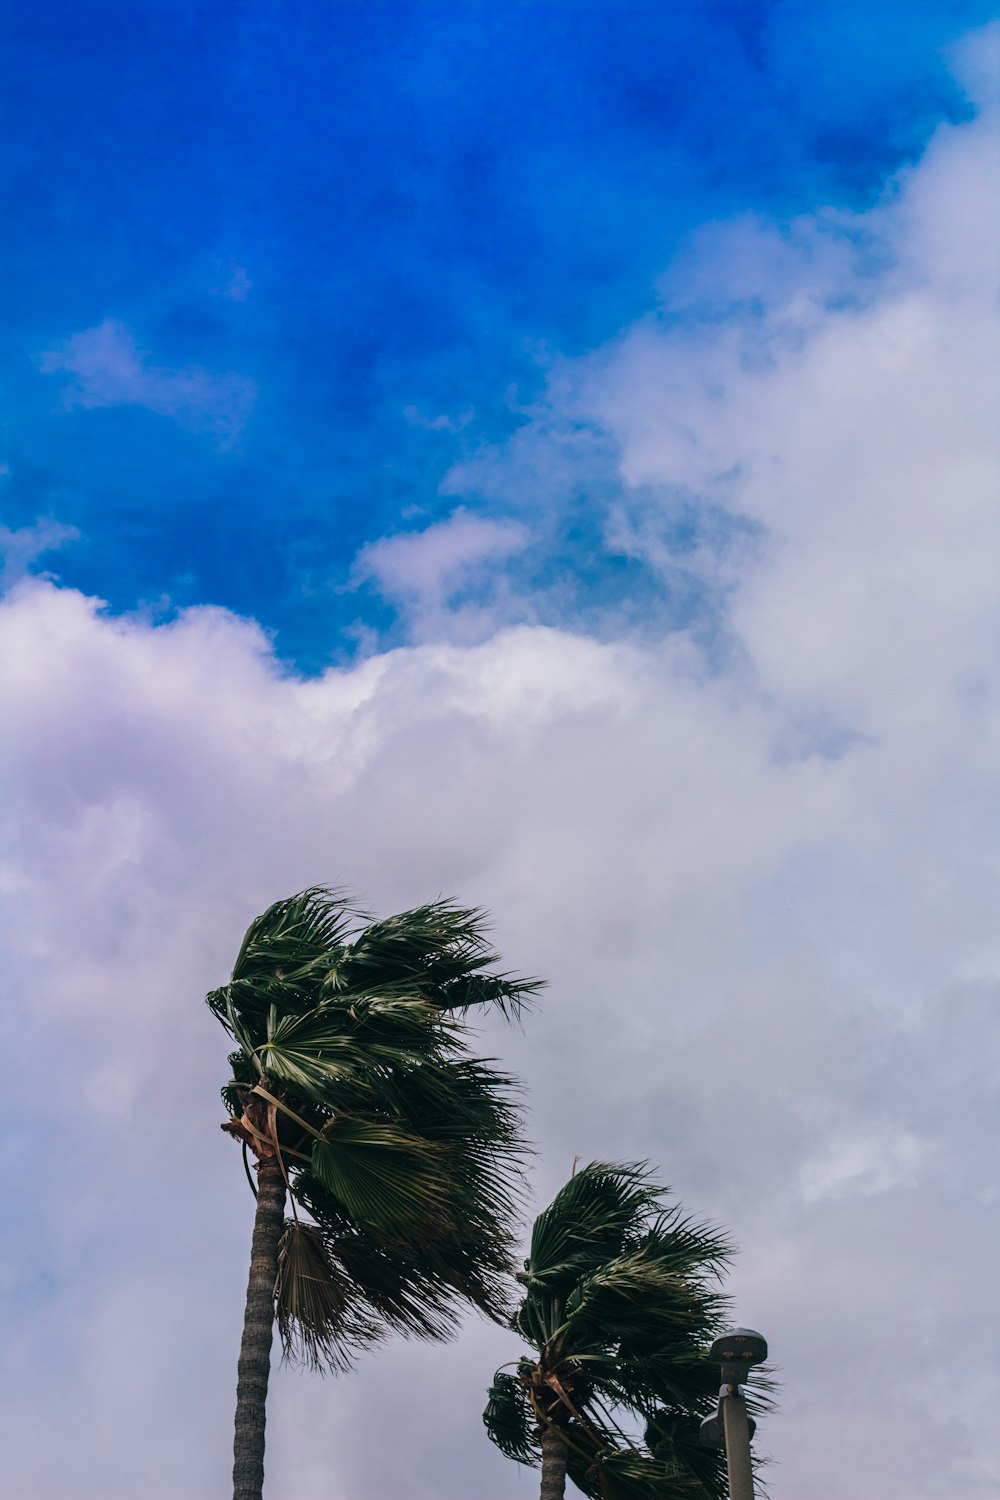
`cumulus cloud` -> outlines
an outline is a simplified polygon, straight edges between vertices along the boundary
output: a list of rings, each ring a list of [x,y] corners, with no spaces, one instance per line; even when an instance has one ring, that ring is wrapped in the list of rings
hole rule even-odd
[[[49,517],[45,517],[28,526],[13,529],[0,524],[0,590],[9,588],[27,574],[39,559],[77,539],[80,535],[76,528],[60,523]]]
[[[225,1042],[199,997],[226,972],[246,920],[271,899],[313,881],[348,881],[379,911],[449,892],[490,906],[507,963],[553,982],[522,1034],[491,1025],[482,1039],[529,1083],[540,1197],[567,1175],[575,1156],[651,1156],[693,1211],[724,1221],[744,1249],[733,1279],[738,1321],[763,1328],[783,1373],[782,1412],[761,1426],[774,1497],[981,1500],[994,1493],[997,1131],[986,1127],[996,1069],[996,586],[989,587],[997,457],[992,408],[995,308],[981,250],[941,234],[983,201],[992,148],[983,123],[942,131],[922,164],[841,243],[823,222],[778,235],[781,275],[769,269],[774,235],[759,224],[715,232],[719,264],[752,242],[764,290],[696,328],[668,314],[627,331],[611,348],[556,373],[548,410],[603,426],[619,446],[624,513],[642,546],[629,486],[644,485],[644,507],[680,483],[722,513],[746,517],[758,543],[732,565],[725,625],[732,647],[720,665],[683,629],[646,644],[529,625],[443,640],[471,582],[526,541],[517,530],[458,511],[446,524],[369,548],[358,570],[411,610],[415,643],[307,681],[283,671],[260,629],[219,609],[190,610],[168,624],[113,617],[77,592],[27,580],[0,605],[0,693],[4,706],[3,942],[10,990],[8,1101],[21,1214],[8,1228],[4,1283],[16,1310],[6,1342],[9,1488],[24,1498],[200,1500],[223,1489],[251,1206],[238,1161],[217,1128]],[[268,1430],[270,1489],[310,1500],[404,1492],[418,1500],[531,1493],[532,1481],[491,1451],[478,1425],[484,1384],[519,1345],[503,1331],[472,1323],[455,1347],[388,1346],[350,1378],[327,1384],[279,1372]]]
[[[138,346],[133,332],[121,322],[111,318],[73,335],[63,345],[45,352],[39,361],[42,372],[64,376],[63,401],[67,407],[89,409],[120,405],[135,405],[173,419],[194,430],[212,433],[221,442],[231,442],[238,436],[255,402],[256,388],[253,381],[241,375],[216,375],[198,366],[176,369],[155,364]]]
[[[397,533],[368,544],[359,554],[354,571],[355,583],[373,583],[382,595],[402,610],[413,633],[421,636],[440,634],[486,635],[497,620],[496,606],[485,607],[489,581],[498,579],[498,566],[525,548],[530,540],[527,528],[515,520],[487,520],[459,506],[448,518],[419,531]]]
[[[1000,520],[995,502],[1000,472],[991,416],[1000,379],[993,295],[1000,252],[995,231],[974,232],[968,217],[1000,190],[996,122],[984,118],[974,127],[942,129],[918,171],[902,181],[893,200],[862,223],[764,235],[744,224],[712,235],[723,282],[727,265],[755,258],[764,290],[762,303],[712,329],[677,333],[668,322],[649,320],[588,366],[578,399],[613,431],[620,445],[623,474],[630,485],[678,484],[751,521],[763,537],[762,564],[744,578],[733,602],[732,625],[770,689],[793,697],[804,710],[833,709],[859,731],[876,734],[890,713],[916,717],[943,690],[939,675],[963,664],[952,691],[970,690],[989,666]],[[855,236],[846,267],[836,261],[813,283],[818,260],[808,248],[817,234]],[[877,250],[888,266],[875,282],[857,262]]]
[[[797,698],[803,719],[836,713],[860,735],[904,693],[909,702],[940,663],[962,654],[970,685],[991,648],[989,630],[975,625],[996,595],[998,457],[993,418],[1000,379],[995,307],[1000,221],[982,210],[1000,191],[1000,141],[996,109],[983,82],[997,50],[998,28],[989,28],[961,49],[959,69],[984,106],[974,123],[940,128],[919,166],[899,175],[873,210],[859,215],[831,209],[781,224],[750,215],[700,229],[659,282],[660,307],[588,358],[555,363],[546,397],[512,443],[456,465],[445,486],[450,493],[481,493],[516,510],[521,491],[538,501],[534,475],[557,503],[564,531],[576,524],[575,495],[590,493],[593,516],[602,516],[604,555],[640,561],[669,591],[699,579],[714,607],[715,622],[751,659],[770,688]],[[617,487],[607,483],[607,454],[615,454]],[[949,596],[948,611],[924,603]],[[942,628],[955,635],[950,649],[941,643]]]
[[[992,1145],[983,1132],[990,997],[969,956],[988,940],[987,838],[976,821],[941,818],[942,783],[985,801],[986,781],[958,752],[976,708],[913,767],[905,734],[851,756],[776,762],[771,750],[781,711],[728,681],[706,678],[683,641],[654,653],[523,627],[479,645],[407,648],[309,682],[284,675],[256,629],[217,610],[191,611],[169,626],[114,620],[73,592],[35,583],[14,594],[0,614],[10,807],[3,874],[19,1065],[13,1084],[30,1232],[13,1228],[10,1276],[22,1309],[8,1342],[12,1482],[18,1494],[81,1497],[81,1450],[106,1497],[132,1493],[139,1472],[151,1497],[206,1497],[224,1483],[231,1382],[250,1215],[239,1166],[216,1127],[225,1044],[199,998],[226,971],[245,920],[275,895],[316,879],[348,879],[382,911],[449,890],[491,906],[507,961],[555,982],[522,1037],[493,1028],[483,1042],[519,1068],[531,1086],[540,1193],[551,1189],[577,1156],[650,1154],[692,1207],[725,1220],[745,1247],[736,1282],[741,1320],[764,1327],[781,1361],[792,1400],[767,1431],[782,1489],[826,1500],[829,1474],[808,1434],[812,1401],[857,1442],[843,1458],[844,1483],[878,1497],[987,1495],[987,1478],[955,1488],[971,1463],[986,1473],[989,1400],[981,1381],[992,1240],[975,1232],[975,1202],[993,1183]],[[404,1439],[409,1494],[508,1494],[519,1482],[488,1449],[477,1424],[483,1382],[516,1341],[475,1324],[455,1350],[390,1349],[331,1387],[280,1374],[269,1432],[276,1493],[381,1495],[400,1478],[384,1445],[364,1442],[372,1404]],[[942,1441],[935,1465],[902,1462],[912,1425]],[[911,1381],[906,1406],[883,1409],[901,1348]],[[965,1403],[960,1415],[935,1405],[941,1360]],[[45,1442],[52,1421],[68,1441]]]

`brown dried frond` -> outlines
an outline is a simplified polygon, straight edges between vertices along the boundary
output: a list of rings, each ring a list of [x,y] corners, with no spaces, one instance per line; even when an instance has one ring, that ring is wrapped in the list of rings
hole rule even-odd
[[[381,1330],[358,1311],[350,1279],[328,1252],[321,1232],[314,1224],[286,1221],[280,1245],[275,1296],[276,1316],[285,1359],[318,1370],[343,1371],[350,1368],[359,1352],[379,1338]]]

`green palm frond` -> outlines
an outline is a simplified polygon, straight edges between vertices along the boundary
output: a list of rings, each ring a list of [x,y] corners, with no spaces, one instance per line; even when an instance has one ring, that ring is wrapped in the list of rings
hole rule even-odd
[[[342,892],[314,886],[267,908],[247,930],[228,983],[207,996],[208,1005],[237,1043],[223,1097],[235,1123],[226,1126],[250,1150],[275,1130],[294,1197],[314,1222],[286,1238],[278,1315],[286,1348],[309,1361],[337,1367],[350,1351],[392,1327],[427,1337],[448,1337],[457,1325],[461,1304],[470,1300],[494,1318],[507,1318],[508,1243],[523,1194],[521,1118],[510,1078],[470,1054],[462,1011],[487,1004],[513,1011],[541,986],[498,972],[483,913],[444,900],[374,922]]]
[[[247,1024],[266,1010],[270,991],[282,993],[285,1008],[294,1008],[295,999],[308,1005],[313,986],[342,948],[353,926],[361,916],[345,893],[316,886],[274,903],[248,926],[234,964],[229,985],[210,993],[208,1003],[220,1020],[226,1020],[226,991],[240,1016]]]
[[[623,1341],[614,1348],[614,1368],[608,1370],[605,1378],[608,1390],[613,1390],[616,1398],[639,1414],[647,1414],[653,1405],[657,1404],[698,1416],[708,1415],[715,1408],[720,1378],[719,1368],[708,1360],[707,1351],[711,1340],[719,1330],[713,1322],[700,1339],[655,1345],[652,1340],[644,1338]],[[635,1352],[634,1343],[653,1346],[650,1351]]]
[[[588,1457],[579,1444],[570,1447],[567,1470],[575,1485],[594,1500],[707,1500],[706,1491],[696,1475],[645,1451],[622,1444],[612,1444],[596,1450]],[[725,1494],[723,1490],[709,1493],[722,1500]]]
[[[232,979],[238,980],[272,972],[276,966],[293,974],[315,958],[328,955],[343,946],[350,931],[364,915],[344,891],[315,886],[274,903],[249,924],[232,970]]]
[[[441,900],[364,926],[365,916],[344,893],[316,886],[272,905],[249,925],[228,984],[207,995],[208,1005],[228,1029],[239,1028],[241,1044],[250,1036],[255,1046],[270,1006],[277,1005],[280,1014],[297,1013],[342,996],[380,993],[422,998],[443,1013],[494,1004],[509,1015],[516,1014],[543,986],[543,982],[489,971],[499,960],[486,938],[487,919],[481,911]]]
[[[366,1082],[384,1095],[386,1076],[399,1070],[434,1062],[444,1063],[461,1048],[460,1034],[427,1002],[419,997],[401,998],[361,996],[351,1004],[324,1005],[303,1013],[280,1014],[274,1005],[268,1013],[265,1037],[254,1051],[264,1072],[323,1106],[344,1100],[340,1087],[354,1080]]]
[[[534,1223],[528,1258],[517,1279],[529,1287],[539,1287],[551,1292],[570,1288],[589,1269],[597,1269],[641,1231],[656,1208],[663,1190],[651,1183],[648,1170],[643,1164],[608,1164],[594,1161],[577,1172]]]
[[[395,1124],[338,1116],[324,1125],[312,1148],[312,1171],[358,1225],[392,1236],[430,1235],[437,1221],[445,1219],[451,1198],[447,1156],[437,1144],[410,1133]]]
[[[716,1403],[714,1399],[700,1415],[692,1416],[690,1412],[676,1409],[656,1411],[646,1427],[645,1440],[651,1452],[670,1467],[686,1473],[699,1485],[706,1500],[724,1500],[728,1493],[728,1481],[724,1448],[707,1445],[701,1441],[700,1430],[701,1415],[708,1416],[716,1409]]]
[[[418,1065],[399,1070],[394,1080],[399,1111],[416,1131],[438,1141],[463,1141],[502,1142],[519,1158],[526,1153],[520,1137],[518,1099],[521,1089],[515,1080],[495,1067],[491,1059],[477,1059],[467,1054],[443,1061],[427,1057]]]
[[[338,1199],[308,1170],[292,1176],[293,1196],[321,1227],[330,1253],[340,1259],[379,1319],[402,1331],[424,1337],[449,1337],[457,1326],[462,1302],[471,1303],[497,1322],[506,1322],[510,1314],[508,1302],[509,1238],[500,1220],[462,1214],[456,1206],[446,1220],[437,1220],[425,1237],[412,1236],[404,1243],[359,1230]],[[427,1318],[420,1316],[421,1306],[427,1308]]]
[[[702,1278],[690,1270],[676,1269],[673,1256],[660,1256],[648,1245],[610,1260],[592,1274],[581,1279],[566,1303],[566,1326],[599,1329],[616,1342],[627,1342],[634,1347],[651,1349],[703,1342],[719,1325],[726,1301],[719,1293],[706,1287]]]
[[[231,1115],[238,1117],[243,1111],[246,1103],[248,1091],[257,1081],[258,1073],[250,1058],[240,1048],[229,1054],[227,1059],[233,1078],[222,1087],[221,1094],[224,1102]]]
[[[660,1213],[640,1243],[655,1252],[661,1263],[670,1265],[679,1274],[718,1278],[724,1273],[735,1253],[732,1241],[726,1233],[715,1226],[687,1217],[679,1205],[673,1205]]]
[[[516,1377],[505,1371],[498,1371],[489,1392],[483,1420],[492,1441],[507,1456],[525,1465],[537,1466],[540,1458],[538,1439],[535,1433],[536,1419],[521,1383]]]
[[[371,974],[377,974],[377,981],[425,976],[429,968],[435,969],[439,980],[458,978],[494,960],[487,937],[485,913],[473,908],[464,908],[450,901],[438,900],[371,923],[354,941],[346,974],[353,983],[361,973],[366,976],[361,982],[371,984]]]
[[[696,1444],[701,1419],[715,1409],[720,1374],[707,1357],[711,1341],[729,1318],[719,1281],[733,1251],[729,1238],[715,1227],[690,1219],[653,1181],[646,1163],[593,1163],[576,1173],[535,1222],[524,1272],[516,1276],[525,1291],[513,1325],[534,1346],[534,1359],[519,1368],[515,1384],[525,1400],[529,1388],[536,1394],[538,1419],[557,1426],[567,1446],[569,1476],[592,1500],[725,1500],[725,1476],[715,1453]],[[512,1402],[512,1388],[503,1383],[491,1393],[491,1402]],[[539,1428],[531,1428],[532,1453],[538,1454]],[[646,1442],[631,1433],[645,1426]],[[491,1437],[498,1422],[486,1419]]]
[[[508,1019],[516,1018],[545,986],[546,981],[537,979],[520,979],[506,973],[479,973],[457,976],[441,986],[437,994],[438,1003],[443,1010],[464,1012],[474,1007],[496,1006]],[[492,954],[481,961],[485,963],[495,961]]]
[[[482,911],[439,900],[372,924],[355,938],[338,974],[342,988],[412,982],[442,1010],[460,1010],[479,1005],[494,1005],[514,1015],[542,986],[542,981],[517,979],[509,975],[484,972],[499,961],[486,936],[487,918]]]

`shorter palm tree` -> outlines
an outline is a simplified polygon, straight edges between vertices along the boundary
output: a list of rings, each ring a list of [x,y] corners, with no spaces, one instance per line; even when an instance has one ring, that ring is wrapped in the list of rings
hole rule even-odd
[[[513,1369],[497,1371],[483,1418],[491,1439],[509,1458],[541,1467],[541,1500],[563,1500],[566,1475],[593,1500],[723,1500],[727,1488],[722,1453],[699,1443],[699,1424],[715,1407],[720,1371],[707,1360],[707,1346],[724,1325],[727,1303],[718,1286],[733,1249],[724,1233],[692,1221],[651,1181],[647,1165],[594,1163],[578,1171],[534,1223],[529,1255],[518,1278],[526,1292],[512,1325],[533,1347]]]

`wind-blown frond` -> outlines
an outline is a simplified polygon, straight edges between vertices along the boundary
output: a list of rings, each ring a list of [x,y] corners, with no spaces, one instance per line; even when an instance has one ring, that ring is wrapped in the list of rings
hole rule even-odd
[[[570,1445],[567,1470],[575,1485],[594,1500],[708,1500],[704,1486],[696,1475],[637,1448],[613,1443],[595,1450],[588,1456],[582,1444]],[[725,1495],[724,1489],[710,1493]]]
[[[490,1401],[502,1417],[516,1398],[528,1404],[536,1421],[527,1430],[531,1454],[540,1455],[540,1431],[553,1426],[566,1445],[569,1476],[593,1500],[724,1500],[726,1476],[709,1449],[690,1447],[702,1418],[714,1410],[720,1374],[707,1358],[710,1342],[725,1324],[728,1305],[719,1281],[733,1250],[729,1238],[716,1228],[688,1218],[653,1181],[646,1163],[594,1163],[577,1172],[536,1220],[524,1269],[517,1277],[525,1291],[513,1325],[534,1346],[535,1354],[519,1366],[517,1377],[497,1375]],[[487,1429],[505,1452],[525,1463],[524,1457],[488,1406]],[[631,1434],[645,1425],[647,1442]]]
[[[390,1072],[433,1061],[446,1062],[462,1046],[459,1032],[428,1002],[419,997],[387,996],[382,993],[352,997],[351,1003],[325,1004],[303,1013],[279,1014],[276,1006],[269,1012],[264,1039],[255,1050],[263,1072],[328,1108],[334,1099],[341,1100],[340,1087],[354,1080],[366,1082],[384,1095],[384,1081]]]
[[[442,1013],[495,1005],[512,1016],[543,987],[543,981],[489,971],[500,960],[487,941],[485,913],[442,900],[364,925],[365,916],[343,892],[314,887],[274,904],[250,924],[237,957],[229,983],[206,996],[214,1015],[243,1042],[249,1036],[255,1046],[272,1005],[281,1015],[301,1013],[342,996],[353,999],[364,994],[420,998]]]
[[[470,1053],[463,1010],[493,1003],[512,1011],[540,985],[497,972],[482,913],[444,900],[374,922],[343,893],[316,886],[271,906],[249,925],[228,983],[208,995],[208,1005],[237,1043],[223,1097],[233,1121],[225,1126],[251,1151],[278,1149],[293,1196],[314,1222],[285,1235],[278,1315],[286,1350],[326,1367],[341,1367],[352,1350],[393,1327],[434,1339],[449,1336],[458,1323],[461,1304],[470,1300],[493,1318],[507,1318],[508,1245],[523,1192],[521,1123],[511,1079]]]
[[[675,1269],[674,1257],[657,1255],[655,1246],[647,1245],[612,1259],[589,1276],[582,1279],[566,1301],[566,1327],[604,1331],[605,1338],[643,1348],[671,1347],[704,1339],[718,1324],[725,1301],[718,1292],[707,1289],[696,1272]]]
[[[350,1278],[328,1253],[318,1227],[291,1220],[286,1222],[279,1250],[278,1275],[275,1292],[276,1316],[285,1359],[316,1369],[342,1371],[350,1368],[359,1351],[381,1337],[382,1329],[376,1321],[365,1317]]]
[[[339,982],[345,987],[414,982],[422,993],[442,1010],[466,1009],[478,1005],[494,1005],[513,1015],[543,986],[541,981],[485,972],[499,960],[487,941],[485,913],[441,900],[372,924],[354,940],[341,968]]]
[[[461,1232],[422,1243],[382,1244],[368,1232],[359,1232],[336,1199],[307,1171],[293,1179],[293,1195],[320,1225],[328,1255],[341,1266],[365,1309],[365,1316],[387,1331],[393,1330],[423,1338],[448,1339],[459,1329],[463,1301],[470,1301],[495,1317],[503,1312],[503,1272],[496,1270],[488,1241]]]
[[[489,1392],[483,1419],[490,1438],[505,1455],[525,1465],[537,1466],[539,1459],[538,1444],[534,1432],[536,1420],[522,1385],[516,1377],[505,1371],[498,1371]]]
[[[646,1427],[645,1440],[651,1452],[669,1466],[686,1472],[699,1484],[706,1497],[725,1496],[727,1489],[727,1474],[724,1448],[707,1445],[700,1439],[700,1417],[711,1415],[717,1405],[714,1399],[697,1416],[682,1410],[662,1410],[655,1412]]]
[[[315,985],[326,973],[361,915],[345,893],[314,887],[273,904],[250,924],[241,943],[228,985],[210,993],[207,1001],[217,1017],[227,1025],[227,1008],[232,1006],[245,1026],[265,1015],[274,995],[281,994],[283,1010],[309,1006]]]
[[[436,1221],[446,1216],[450,1196],[446,1156],[437,1145],[394,1125],[339,1116],[327,1122],[312,1147],[312,1171],[358,1225],[395,1238],[432,1235]]]
[[[552,1292],[571,1288],[582,1275],[603,1265],[609,1257],[619,1254],[630,1238],[639,1234],[658,1205],[662,1190],[651,1183],[647,1167],[637,1164],[610,1164],[594,1162],[575,1173],[549,1206],[535,1219],[526,1266],[517,1278],[527,1286]]]
[[[422,1336],[447,1337],[457,1325],[461,1301],[470,1302],[495,1321],[506,1322],[510,1314],[508,1302],[509,1240],[500,1211],[492,1215],[478,1205],[477,1195],[462,1194],[461,1184],[453,1181],[454,1195],[447,1213],[435,1217],[422,1235],[411,1232],[402,1243],[394,1225],[389,1233],[366,1228],[362,1233],[342,1202],[307,1168],[292,1175],[292,1194],[321,1227],[330,1252],[341,1260],[371,1303],[374,1314],[402,1330]],[[413,1294],[417,1292],[429,1311],[429,1321],[415,1316]]]

